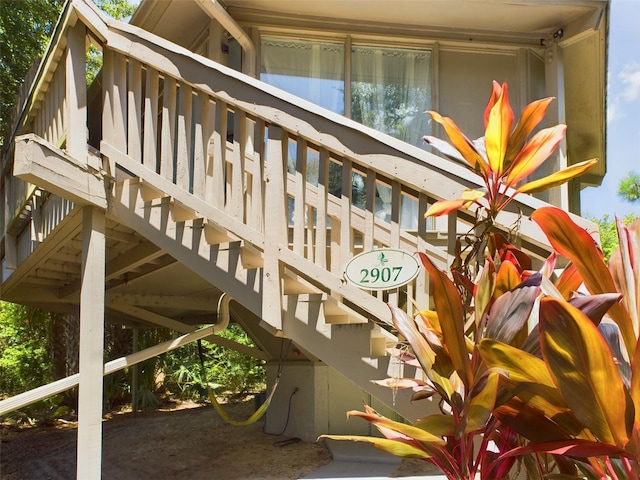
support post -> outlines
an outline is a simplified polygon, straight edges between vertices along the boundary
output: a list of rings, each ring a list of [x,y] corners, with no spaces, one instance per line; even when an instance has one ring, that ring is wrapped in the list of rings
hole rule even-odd
[[[549,105],[546,118],[550,125],[566,123],[565,108],[563,48],[554,42],[545,52],[545,81],[548,95],[557,99]],[[540,170],[540,176],[546,176],[568,167],[566,139],[561,142],[556,151],[545,163]],[[542,194],[542,199],[565,210],[569,210],[569,187],[565,184],[551,189],[546,193],[547,197]]]
[[[77,469],[77,478],[86,479],[101,479],[102,435],[103,361],[105,290],[105,216],[103,212],[93,207],[85,207],[83,211],[82,236],[82,261],[80,307],[79,387],[78,414]]]
[[[137,415],[138,407],[138,396],[139,374],[139,368],[137,363],[131,367],[132,376],[131,383],[131,399],[133,416],[135,417]],[[132,349],[132,353],[138,352],[139,346],[139,331],[138,327],[133,329]]]

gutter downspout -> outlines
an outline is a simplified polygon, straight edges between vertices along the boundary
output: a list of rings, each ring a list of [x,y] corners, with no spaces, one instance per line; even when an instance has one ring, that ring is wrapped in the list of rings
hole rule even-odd
[[[250,76],[255,78],[256,72],[256,50],[254,45],[249,36],[237,23],[217,0],[196,0],[200,7],[210,18],[215,20],[238,42],[241,47],[243,52],[242,67],[242,72]]]

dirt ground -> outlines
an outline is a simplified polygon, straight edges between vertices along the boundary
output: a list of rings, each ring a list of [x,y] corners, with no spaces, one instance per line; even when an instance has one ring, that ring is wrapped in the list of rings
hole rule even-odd
[[[103,459],[102,479],[107,480],[170,479],[235,479],[274,480],[297,479],[306,475],[331,461],[330,455],[322,443],[312,444],[299,441],[285,442],[289,438],[263,434],[263,422],[259,421],[248,427],[234,427],[222,421],[213,408],[192,403],[182,403],[172,408],[134,416],[131,412],[109,415],[103,425]],[[3,425],[0,437],[0,480],[66,480],[75,478],[76,422],[59,422],[56,426],[25,428]],[[246,418],[252,413],[253,402],[226,406],[233,418]],[[405,462],[393,476],[417,475],[423,471],[422,466],[414,462]]]

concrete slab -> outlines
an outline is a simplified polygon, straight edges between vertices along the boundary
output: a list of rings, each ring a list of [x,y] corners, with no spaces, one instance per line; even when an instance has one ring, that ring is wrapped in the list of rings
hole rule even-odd
[[[401,459],[377,449],[370,444],[357,442],[345,441],[325,440],[333,459],[332,462],[309,474],[301,479],[307,480],[316,479],[385,480],[391,479],[390,475],[401,465]],[[445,475],[431,475],[427,476],[411,476],[402,478],[409,479],[447,480]]]

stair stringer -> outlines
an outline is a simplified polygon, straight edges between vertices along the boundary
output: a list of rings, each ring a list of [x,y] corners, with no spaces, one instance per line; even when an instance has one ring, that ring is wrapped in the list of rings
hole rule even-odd
[[[226,292],[258,317],[262,317],[262,268],[244,269],[241,259],[240,242],[212,245],[207,243],[204,233],[204,219],[198,219],[181,222],[174,222],[171,215],[171,203],[168,198],[158,198],[144,202],[141,192],[141,186],[137,179],[129,179],[117,183],[107,211],[108,215],[124,225],[133,229],[210,283]],[[348,378],[358,386],[407,419],[415,419],[430,412],[420,411],[410,403],[410,392],[400,391],[394,392],[390,389],[373,384],[371,380],[389,377],[389,356],[371,356],[371,335],[378,328],[372,322],[334,325],[324,322],[323,294],[303,294],[298,295],[282,295],[282,334]],[[380,315],[389,314],[386,306],[379,301]],[[378,302],[372,296],[369,302]]]

